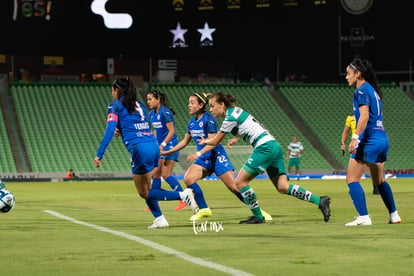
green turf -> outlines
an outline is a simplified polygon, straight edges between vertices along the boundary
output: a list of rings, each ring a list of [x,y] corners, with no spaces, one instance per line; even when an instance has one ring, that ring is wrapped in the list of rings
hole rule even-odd
[[[332,199],[332,220],[325,224],[317,206],[285,195],[279,195],[268,180],[257,180],[252,183],[262,207],[273,216],[273,222],[260,225],[238,225],[239,220],[244,219],[250,215],[250,211],[229,192],[220,181],[204,181],[200,182],[214,215],[206,221],[208,226],[215,223],[224,227],[217,232],[208,227],[206,232],[194,233],[193,226],[188,220],[192,213],[189,207],[179,212],[174,211],[177,201],[159,203],[170,224],[170,228],[153,230],[146,229],[153,219],[150,213],[144,211],[145,203],[137,194],[131,181],[57,182],[6,182],[7,188],[15,194],[17,206],[9,213],[0,215],[1,275],[216,275],[229,275],[224,272],[208,267],[198,265],[180,258],[174,253],[165,253],[133,240],[55,217],[43,210],[51,210],[80,221],[138,237],[212,263],[256,275],[414,275],[414,217],[411,206],[414,195],[413,179],[390,179],[403,224],[397,225],[387,225],[388,214],[379,196],[372,194],[372,188],[368,179],[362,181],[367,193],[367,202],[374,225],[366,227],[344,227],[345,223],[353,219],[355,212],[344,180],[324,180],[292,181],[319,195],[329,195]]]

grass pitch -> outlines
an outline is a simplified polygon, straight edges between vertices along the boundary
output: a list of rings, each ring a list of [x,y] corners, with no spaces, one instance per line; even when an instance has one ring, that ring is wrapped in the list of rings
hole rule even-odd
[[[332,214],[330,222],[325,223],[317,206],[277,192],[268,180],[256,180],[251,184],[257,194],[261,207],[273,216],[273,222],[260,225],[238,225],[239,221],[251,215],[250,211],[219,181],[199,181],[214,216],[194,226],[189,220],[192,213],[188,207],[181,211],[174,211],[178,201],[160,202],[161,207],[170,225],[168,229],[146,229],[153,221],[152,215],[144,210],[146,206],[144,200],[139,198],[131,181],[20,182],[6,182],[7,187],[16,196],[16,206],[10,213],[0,214],[1,275],[77,275],[250,275],[414,275],[414,217],[411,206],[414,195],[413,179],[389,179],[403,223],[398,225],[387,225],[388,213],[379,195],[373,195],[370,179],[361,182],[366,191],[367,202],[373,225],[364,227],[344,227],[345,223],[351,221],[356,214],[344,180],[320,180],[292,181],[319,195],[330,195]]]

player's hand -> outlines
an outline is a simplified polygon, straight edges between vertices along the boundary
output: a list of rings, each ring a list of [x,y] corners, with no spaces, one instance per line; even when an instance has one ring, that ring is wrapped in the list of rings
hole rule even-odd
[[[349,145],[348,150],[349,153],[354,154],[356,153],[356,150],[358,146],[360,140],[354,139],[353,138]]]
[[[94,161],[94,166],[96,167],[100,167],[101,163],[101,159],[97,157],[95,157],[93,163]]]
[[[117,138],[119,135],[120,137],[121,133],[120,129],[116,128],[114,134]]]
[[[191,163],[191,162],[195,161],[198,157],[198,155],[196,154],[191,154],[187,156],[187,162]]]
[[[163,156],[169,155],[169,151],[160,150],[160,155]]]
[[[238,137],[234,137],[234,138],[229,139],[227,143],[228,148],[231,149],[232,149],[232,146],[236,144],[239,139]]]

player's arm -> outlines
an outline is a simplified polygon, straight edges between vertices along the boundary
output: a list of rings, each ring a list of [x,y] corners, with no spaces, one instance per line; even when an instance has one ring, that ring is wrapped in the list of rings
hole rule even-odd
[[[240,138],[239,136],[234,136],[234,137],[228,140],[227,144],[230,149],[232,149],[232,146],[236,144]]]
[[[163,149],[170,141],[174,135],[175,133],[175,129],[173,121],[170,121],[166,123],[166,126],[168,130],[168,134],[167,135],[164,139],[162,143],[160,144],[160,148]]]
[[[219,131],[216,135],[210,138],[210,136],[209,134],[209,138],[205,139],[202,138],[197,142],[201,145],[205,145],[216,146],[221,143],[224,138],[225,138],[227,134],[221,131]]]
[[[114,133],[116,129],[117,123],[116,121],[109,121],[108,120],[106,129],[102,139],[99,147],[97,151],[96,156],[94,159],[94,163],[95,167],[100,167],[100,162],[103,157],[106,150],[111,141],[114,136]]]
[[[170,149],[166,151],[161,151],[160,154],[163,155],[168,155],[180,150],[187,146],[191,140],[191,138],[190,134],[186,133],[184,137],[177,145]]]
[[[201,150],[196,152],[196,153],[188,155],[187,160],[189,162],[191,162],[195,160],[202,155],[210,151],[215,148],[215,146],[207,145],[206,146],[201,149]],[[209,133],[208,135],[208,139],[213,139],[216,135],[216,133]]]
[[[367,125],[369,117],[369,109],[368,105],[361,105],[360,107],[359,105],[359,110],[360,116],[358,120],[358,124],[354,134],[348,148],[348,150],[351,154],[355,150],[359,142],[359,136],[365,129]]]
[[[341,140],[341,150],[345,150],[346,142],[347,141],[350,129],[351,129],[350,126],[346,125],[345,125],[342,133]]]

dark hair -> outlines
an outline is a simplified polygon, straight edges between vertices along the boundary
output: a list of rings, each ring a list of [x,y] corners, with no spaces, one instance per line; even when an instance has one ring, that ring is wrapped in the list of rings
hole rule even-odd
[[[381,99],[383,96],[379,86],[376,74],[372,64],[369,60],[363,60],[359,58],[356,58],[348,65],[352,68],[357,71],[361,72],[362,78],[372,85]]]
[[[166,94],[161,92],[162,91],[156,90],[151,90],[151,91],[147,93],[150,94],[155,98],[158,99],[160,99],[160,103],[165,106],[169,109],[170,109],[173,114],[175,115],[175,113],[173,109],[169,106],[168,102],[168,98]]]
[[[135,85],[132,80],[131,80],[127,77],[121,77],[123,78],[118,78],[114,81],[112,85],[114,89],[119,89],[118,98],[121,102],[124,107],[131,113],[135,112],[136,108],[136,106],[137,98]]]
[[[192,96],[196,97],[199,104],[203,104],[202,110],[205,110],[208,103],[208,101],[209,99],[207,94],[201,92],[197,92],[192,95]]]
[[[210,96],[210,100],[211,98],[215,98],[216,102],[221,103],[225,103],[223,104],[227,107],[225,108],[230,108],[235,106],[235,102],[237,102],[237,98],[229,94],[228,94],[221,92],[215,92]]]

